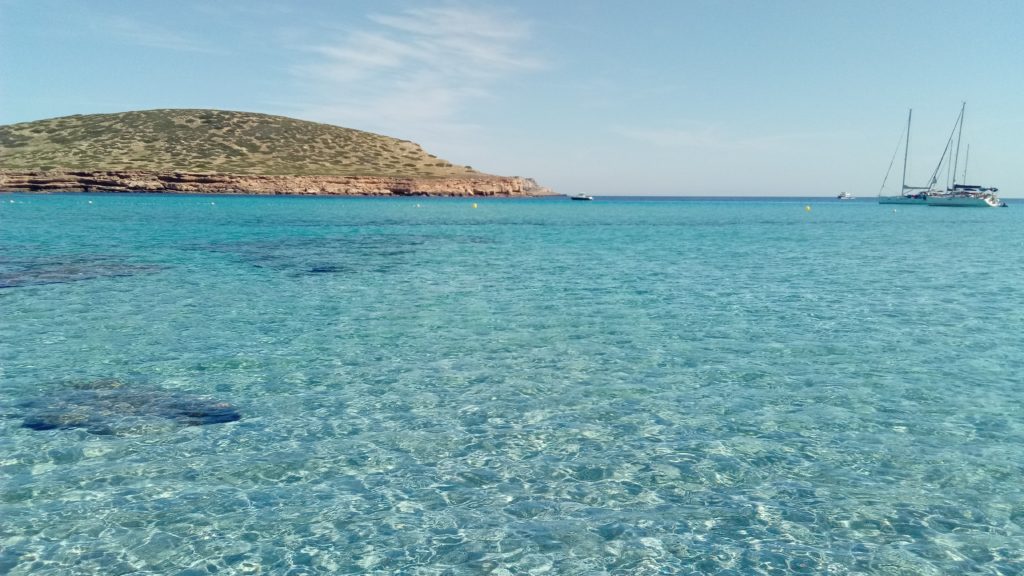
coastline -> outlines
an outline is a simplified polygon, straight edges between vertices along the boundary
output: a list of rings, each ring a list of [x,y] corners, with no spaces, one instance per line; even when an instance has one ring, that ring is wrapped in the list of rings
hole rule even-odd
[[[267,195],[352,196],[467,196],[528,197],[556,195],[552,190],[538,185],[532,178],[493,176],[419,178],[377,176],[327,176],[251,175],[214,173],[124,171],[0,171],[0,192],[96,192]]]

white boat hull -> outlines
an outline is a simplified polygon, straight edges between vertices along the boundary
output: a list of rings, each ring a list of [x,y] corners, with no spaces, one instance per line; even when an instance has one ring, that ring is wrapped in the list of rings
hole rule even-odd
[[[994,195],[973,195],[955,194],[953,195],[937,195],[929,196],[927,200],[927,206],[933,206],[964,207],[999,207],[1004,204]]]
[[[879,204],[902,204],[927,205],[927,198],[923,197],[907,196],[879,196],[878,198]]]

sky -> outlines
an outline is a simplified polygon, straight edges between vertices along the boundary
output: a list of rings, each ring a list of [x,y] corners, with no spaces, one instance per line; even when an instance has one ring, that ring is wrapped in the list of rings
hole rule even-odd
[[[561,193],[608,195],[756,195],[833,196],[844,190],[859,196],[876,196],[900,142],[909,108],[914,109],[907,184],[924,185],[939,159],[962,103],[967,102],[962,142],[970,145],[969,182],[998,186],[1004,198],[1024,196],[1024,2],[926,0],[841,2],[708,0],[412,2],[408,1],[116,0],[0,0],[0,125],[67,115],[162,108],[211,108],[268,113],[333,124],[415,141],[442,158],[492,174],[529,176]],[[889,182],[899,182],[903,154],[900,149]]]

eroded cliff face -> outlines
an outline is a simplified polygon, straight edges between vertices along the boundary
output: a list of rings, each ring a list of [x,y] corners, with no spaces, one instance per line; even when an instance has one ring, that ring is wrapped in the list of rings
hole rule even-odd
[[[51,172],[0,172],[0,191],[30,191],[194,193],[274,195],[279,194],[310,195],[427,196],[536,196],[553,195],[552,191],[539,185],[531,178],[489,176],[458,178],[409,178],[377,177],[244,175],[189,173],[180,172],[160,173],[125,171],[92,172],[80,171],[55,171]]]

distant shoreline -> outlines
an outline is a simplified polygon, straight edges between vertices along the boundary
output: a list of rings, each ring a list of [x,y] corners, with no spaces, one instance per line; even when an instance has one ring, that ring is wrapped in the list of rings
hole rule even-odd
[[[0,192],[152,193],[242,195],[362,196],[424,196],[465,197],[469,196],[522,197],[555,196],[551,190],[540,186],[531,178],[492,176],[441,177],[337,176],[254,175],[218,173],[122,171],[0,171]]]

